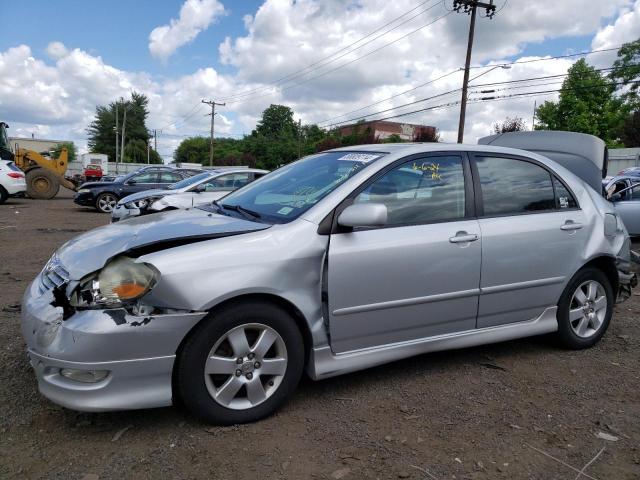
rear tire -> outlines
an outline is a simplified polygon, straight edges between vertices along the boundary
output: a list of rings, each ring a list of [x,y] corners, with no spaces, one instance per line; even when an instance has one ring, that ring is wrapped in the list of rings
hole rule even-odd
[[[1,204],[5,203],[9,196],[8,193],[4,187],[0,185],[0,204]]]
[[[581,349],[588,348],[596,344],[602,337],[608,328],[613,312],[615,297],[611,284],[607,276],[599,269],[592,267],[587,267],[576,273],[565,289],[558,304],[558,337],[564,346],[571,349]]]
[[[34,199],[50,199],[56,196],[60,188],[60,184],[56,175],[45,168],[39,167],[29,170],[26,174],[27,192],[28,196]]]
[[[101,213],[111,213],[115,207],[118,201],[118,197],[113,193],[109,192],[105,192],[98,195],[95,202],[95,208]]]
[[[191,333],[177,359],[176,383],[181,401],[192,413],[206,422],[221,425],[230,425],[255,421],[270,415],[282,406],[292,395],[302,375],[305,356],[302,336],[294,320],[283,310],[274,304],[259,302],[247,302],[229,306],[210,315]]]

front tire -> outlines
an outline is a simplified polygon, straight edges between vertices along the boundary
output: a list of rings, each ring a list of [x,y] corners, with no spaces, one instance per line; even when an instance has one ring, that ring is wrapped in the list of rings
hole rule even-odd
[[[43,167],[30,169],[26,174],[27,195],[34,199],[50,199],[56,196],[60,187],[60,183],[56,174]]]
[[[579,271],[571,280],[563,293],[558,306],[558,336],[565,347],[572,349],[581,349],[588,348],[596,344],[602,337],[608,328],[613,312],[615,297],[611,283],[608,278],[600,269],[588,267]]]
[[[106,192],[99,194],[97,198],[96,197],[95,208],[101,213],[111,213],[115,207],[118,201],[118,197],[114,194],[110,192]]]
[[[292,395],[302,375],[305,357],[303,340],[297,325],[287,312],[275,305],[261,302],[247,302],[227,307],[210,315],[191,333],[177,359],[177,386],[181,401],[193,414],[207,422],[219,425],[230,425],[255,421],[270,415],[282,406]]]
[[[1,204],[5,203],[9,196],[7,191],[4,187],[0,185],[0,204]]]

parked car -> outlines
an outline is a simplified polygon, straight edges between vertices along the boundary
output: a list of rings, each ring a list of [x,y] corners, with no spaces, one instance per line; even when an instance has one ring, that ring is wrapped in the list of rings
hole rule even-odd
[[[423,144],[378,144],[325,151],[285,166],[207,206],[140,217],[94,229],[67,242],[53,256],[25,292],[22,304],[22,330],[41,393],[56,403],[76,410],[101,411],[168,406],[177,400],[206,421],[224,425],[253,421],[271,414],[291,396],[305,368],[312,379],[321,379],[425,353],[553,333],[570,349],[594,346],[608,329],[615,301],[628,298],[637,281],[631,272],[629,238],[612,204],[566,168],[540,155],[511,148],[427,143]]]
[[[74,197],[74,201],[77,205],[92,207],[102,213],[111,213],[120,198],[138,192],[153,189],[162,189],[185,178],[192,176],[196,172],[191,169],[177,169],[169,167],[159,167],[153,166],[143,168],[135,172],[116,178],[111,182],[89,182],[81,185]]]
[[[640,167],[629,167],[620,171],[617,175],[617,176],[621,176],[630,177],[640,178]]]
[[[10,196],[24,195],[26,191],[26,182],[24,173],[17,167],[13,161],[0,160],[0,204],[4,204]]]
[[[102,168],[100,165],[90,164],[84,170],[84,176],[87,181],[100,181],[103,176]]]
[[[171,185],[166,189],[149,190],[133,194],[119,200],[112,212],[112,222],[171,209],[184,209],[218,200],[231,192],[265,175],[268,171],[264,170],[243,168],[226,169],[206,171]]]
[[[613,203],[617,212],[631,236],[640,236],[640,177],[630,177],[625,175],[613,178],[605,187],[605,197]]]

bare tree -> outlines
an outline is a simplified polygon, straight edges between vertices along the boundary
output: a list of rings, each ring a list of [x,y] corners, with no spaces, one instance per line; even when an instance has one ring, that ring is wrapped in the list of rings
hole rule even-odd
[[[507,117],[506,120],[501,123],[497,122],[493,124],[493,133],[498,134],[510,132],[524,131],[528,130],[526,122],[520,117]]]

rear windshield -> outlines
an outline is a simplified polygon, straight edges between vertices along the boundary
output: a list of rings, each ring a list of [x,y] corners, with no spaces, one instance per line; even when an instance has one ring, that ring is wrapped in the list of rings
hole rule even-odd
[[[322,153],[307,157],[294,163],[285,166],[228,195],[220,202],[223,206],[238,207],[257,213],[264,221],[276,223],[287,223],[297,218],[351,177],[385,154],[374,152],[351,152],[341,151]]]
[[[9,169],[20,172],[21,170],[16,166],[14,162],[9,162],[7,165]]]

